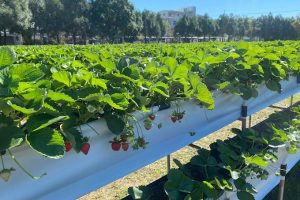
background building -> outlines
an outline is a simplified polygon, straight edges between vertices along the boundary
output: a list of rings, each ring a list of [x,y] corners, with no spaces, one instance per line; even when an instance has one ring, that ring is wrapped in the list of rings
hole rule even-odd
[[[176,10],[164,10],[159,12],[162,18],[166,20],[169,24],[171,28],[174,28],[176,24],[179,20],[181,18],[185,15],[192,16],[196,16],[196,7],[186,7],[188,8],[183,8]]]

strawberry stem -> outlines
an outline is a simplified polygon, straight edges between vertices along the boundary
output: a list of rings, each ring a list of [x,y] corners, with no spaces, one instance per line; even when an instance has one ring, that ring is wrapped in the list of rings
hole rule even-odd
[[[1,157],[2,168],[5,169],[3,158],[2,154]]]
[[[143,132],[142,128],[139,123],[137,119],[133,116],[132,117],[136,126],[136,131],[137,129],[138,138],[140,135],[140,130],[142,135],[143,135]]]
[[[29,172],[22,166],[11,152],[10,150],[7,150],[9,154],[16,164],[20,167],[22,171],[30,177],[35,180],[38,180],[44,176],[48,174],[44,173],[40,176],[34,176]],[[2,159],[2,156],[1,157]]]
[[[154,108],[152,107],[154,107],[152,103],[151,108],[151,113],[154,114],[153,110]]]
[[[206,110],[204,110],[204,113],[207,121],[209,121],[209,118],[208,118]]]
[[[89,128],[93,130],[97,135],[100,135],[99,131],[98,133],[97,130],[90,125],[88,124],[85,125],[89,126]]]
[[[139,138],[140,134],[140,130],[142,135],[142,128],[137,120],[136,123],[135,121],[137,132]]]
[[[81,125],[79,125],[80,133],[83,134],[82,130]]]

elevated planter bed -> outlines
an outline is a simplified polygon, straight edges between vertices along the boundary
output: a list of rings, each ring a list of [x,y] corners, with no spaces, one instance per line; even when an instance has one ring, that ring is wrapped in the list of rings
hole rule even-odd
[[[281,148],[276,155],[277,155],[278,159],[277,162],[270,164],[268,167],[264,168],[269,172],[269,176],[267,180],[261,180],[256,178],[252,179],[248,179],[250,184],[253,185],[257,192],[257,193],[253,195],[256,200],[260,200],[264,198],[271,190],[279,184],[280,180],[280,176],[276,175],[277,171],[278,173],[280,169],[280,167],[283,162],[287,164],[287,170],[288,172],[296,165],[299,160],[300,162],[300,151],[299,151],[295,154],[288,154],[288,152],[283,148]],[[223,199],[238,200],[238,199],[235,192],[225,192],[220,199]]]
[[[110,143],[114,136],[108,129],[104,120],[100,120],[88,123],[101,134],[97,135],[89,126],[85,125],[81,126],[85,136],[90,137],[91,150],[87,156],[73,152],[67,154],[63,159],[57,160],[48,159],[41,156],[29,148],[22,146],[14,150],[13,152],[17,159],[28,169],[36,175],[46,173],[48,175],[37,181],[34,181],[25,175],[11,160],[8,156],[4,156],[6,167],[12,166],[18,170],[13,173],[8,183],[0,182],[0,191],[1,199],[7,200],[46,199],[52,200],[57,198],[64,199],[74,199],[116,180],[190,144],[227,125],[240,118],[241,114],[241,105],[247,105],[249,115],[292,95],[300,92],[300,88],[295,78],[291,78],[290,81],[282,81],[282,93],[271,92],[265,86],[259,87],[259,97],[245,102],[238,96],[216,92],[214,94],[216,108],[212,111],[209,111],[196,105],[193,101],[187,102],[183,102],[182,106],[186,113],[185,117],[181,123],[171,123],[170,118],[173,108],[157,112],[156,122],[163,122],[163,129],[153,129],[149,131],[144,130],[146,141],[150,142],[145,150],[122,152],[115,152],[111,150]],[[192,131],[197,133],[193,137],[188,133]]]

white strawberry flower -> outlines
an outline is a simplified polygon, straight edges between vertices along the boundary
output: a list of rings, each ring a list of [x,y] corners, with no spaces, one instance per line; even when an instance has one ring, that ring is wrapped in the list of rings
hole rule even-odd
[[[100,106],[98,106],[98,109],[97,109],[100,114],[104,114],[104,111],[102,107]]]
[[[88,105],[87,108],[88,112],[93,113],[97,110],[96,109],[93,105]]]

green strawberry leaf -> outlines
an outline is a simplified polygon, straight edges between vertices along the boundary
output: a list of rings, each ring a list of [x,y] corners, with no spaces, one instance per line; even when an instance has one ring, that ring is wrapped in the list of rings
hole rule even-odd
[[[45,128],[58,122],[64,121],[70,118],[68,116],[64,116],[54,117],[50,115],[46,114],[40,114],[38,115],[34,115],[30,117],[29,118],[27,122],[27,127],[30,131],[31,132],[37,131],[41,129]]]
[[[12,148],[17,146],[20,145],[23,140],[23,139],[25,136],[24,132],[19,128],[15,126],[11,125],[8,126],[0,127],[0,151],[4,151],[4,150]]]
[[[32,132],[27,135],[26,136],[26,141],[34,150],[43,155],[50,158],[58,159],[63,157],[64,155],[64,151],[65,147],[64,144],[64,140],[62,136],[57,130],[53,129],[47,127],[47,128],[42,129]]]
[[[15,63],[16,59],[16,55],[13,49],[8,47],[0,47],[0,68],[6,66],[13,65],[11,64]]]
[[[121,117],[116,115],[108,115],[105,117],[106,121],[108,127],[111,132],[117,135],[121,134],[124,131],[125,127],[125,123]]]

